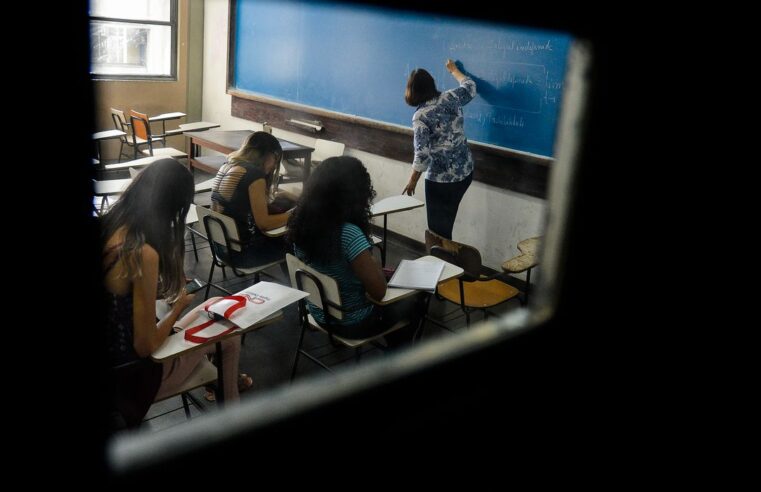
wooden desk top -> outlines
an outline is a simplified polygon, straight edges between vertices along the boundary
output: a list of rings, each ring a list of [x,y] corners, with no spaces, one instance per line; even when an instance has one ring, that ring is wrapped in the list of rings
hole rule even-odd
[[[375,203],[371,207],[371,215],[376,216],[383,215],[412,209],[424,206],[424,202],[407,195],[394,195],[383,199]]]
[[[191,137],[194,141],[205,142],[222,147],[229,153],[234,151],[240,148],[244,141],[253,131],[249,130],[208,130],[204,131],[191,131],[185,132],[185,135]],[[303,151],[313,152],[313,148],[301,145],[282,139],[278,138],[284,153]]]
[[[183,124],[179,124],[179,128],[182,132],[197,131],[202,131],[221,126],[220,124],[208,122],[201,121],[199,122],[195,122]]]

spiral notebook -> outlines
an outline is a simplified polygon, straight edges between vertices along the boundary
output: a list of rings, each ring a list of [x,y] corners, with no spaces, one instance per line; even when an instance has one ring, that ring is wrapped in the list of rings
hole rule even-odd
[[[442,261],[422,261],[402,260],[388,283],[389,287],[423,290],[425,291],[434,292],[446,264]]]

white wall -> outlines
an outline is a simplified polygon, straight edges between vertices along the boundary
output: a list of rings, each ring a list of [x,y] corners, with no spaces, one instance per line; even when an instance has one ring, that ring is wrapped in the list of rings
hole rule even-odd
[[[453,233],[453,239],[476,247],[481,251],[484,265],[499,270],[503,261],[518,254],[517,244],[520,240],[542,234],[544,227],[545,201],[525,195],[498,188],[474,181],[465,195],[459,210]],[[260,130],[262,123],[231,117],[231,97],[225,93],[226,83],[228,32],[228,0],[205,0],[203,99],[203,120],[221,123],[223,130],[247,129]],[[345,153],[359,158],[367,166],[379,199],[400,193],[409,178],[410,164],[357,150],[347,148]],[[423,243],[426,226],[425,207],[411,211],[389,216],[388,224],[390,230]],[[285,139],[307,145],[313,145],[315,139],[275,128],[272,134]],[[415,197],[424,201],[424,181],[420,179]]]

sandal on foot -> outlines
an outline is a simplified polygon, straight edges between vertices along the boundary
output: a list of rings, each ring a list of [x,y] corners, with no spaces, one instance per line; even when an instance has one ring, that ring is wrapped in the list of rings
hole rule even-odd
[[[247,390],[253,386],[253,379],[245,373],[240,373],[238,379],[238,388],[239,394]]]
[[[216,401],[215,392],[215,385],[213,384],[208,384],[204,386],[205,391],[204,395],[204,399],[209,402],[212,402]]]
[[[253,379],[245,373],[240,373],[238,379],[238,388],[239,394],[247,390],[253,386]],[[210,387],[206,387],[204,398],[207,401],[212,402],[216,401],[215,391]]]

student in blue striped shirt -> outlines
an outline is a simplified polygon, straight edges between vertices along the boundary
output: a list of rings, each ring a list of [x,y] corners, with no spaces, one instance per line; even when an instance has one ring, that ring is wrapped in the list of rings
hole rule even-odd
[[[371,255],[370,228],[370,207],[375,194],[368,171],[358,159],[348,156],[327,158],[314,171],[305,185],[303,192],[289,220],[287,240],[293,245],[295,255],[317,270],[337,280],[344,309],[348,310],[334,331],[336,335],[349,338],[365,338],[383,332],[399,320],[410,319],[412,324],[385,337],[388,345],[395,346],[411,339],[422,315],[423,296],[416,296],[381,308],[369,302],[365,294],[376,300],[382,299],[386,292],[386,280],[380,265]],[[318,323],[325,324],[325,314],[315,305],[308,303],[308,309]]]

